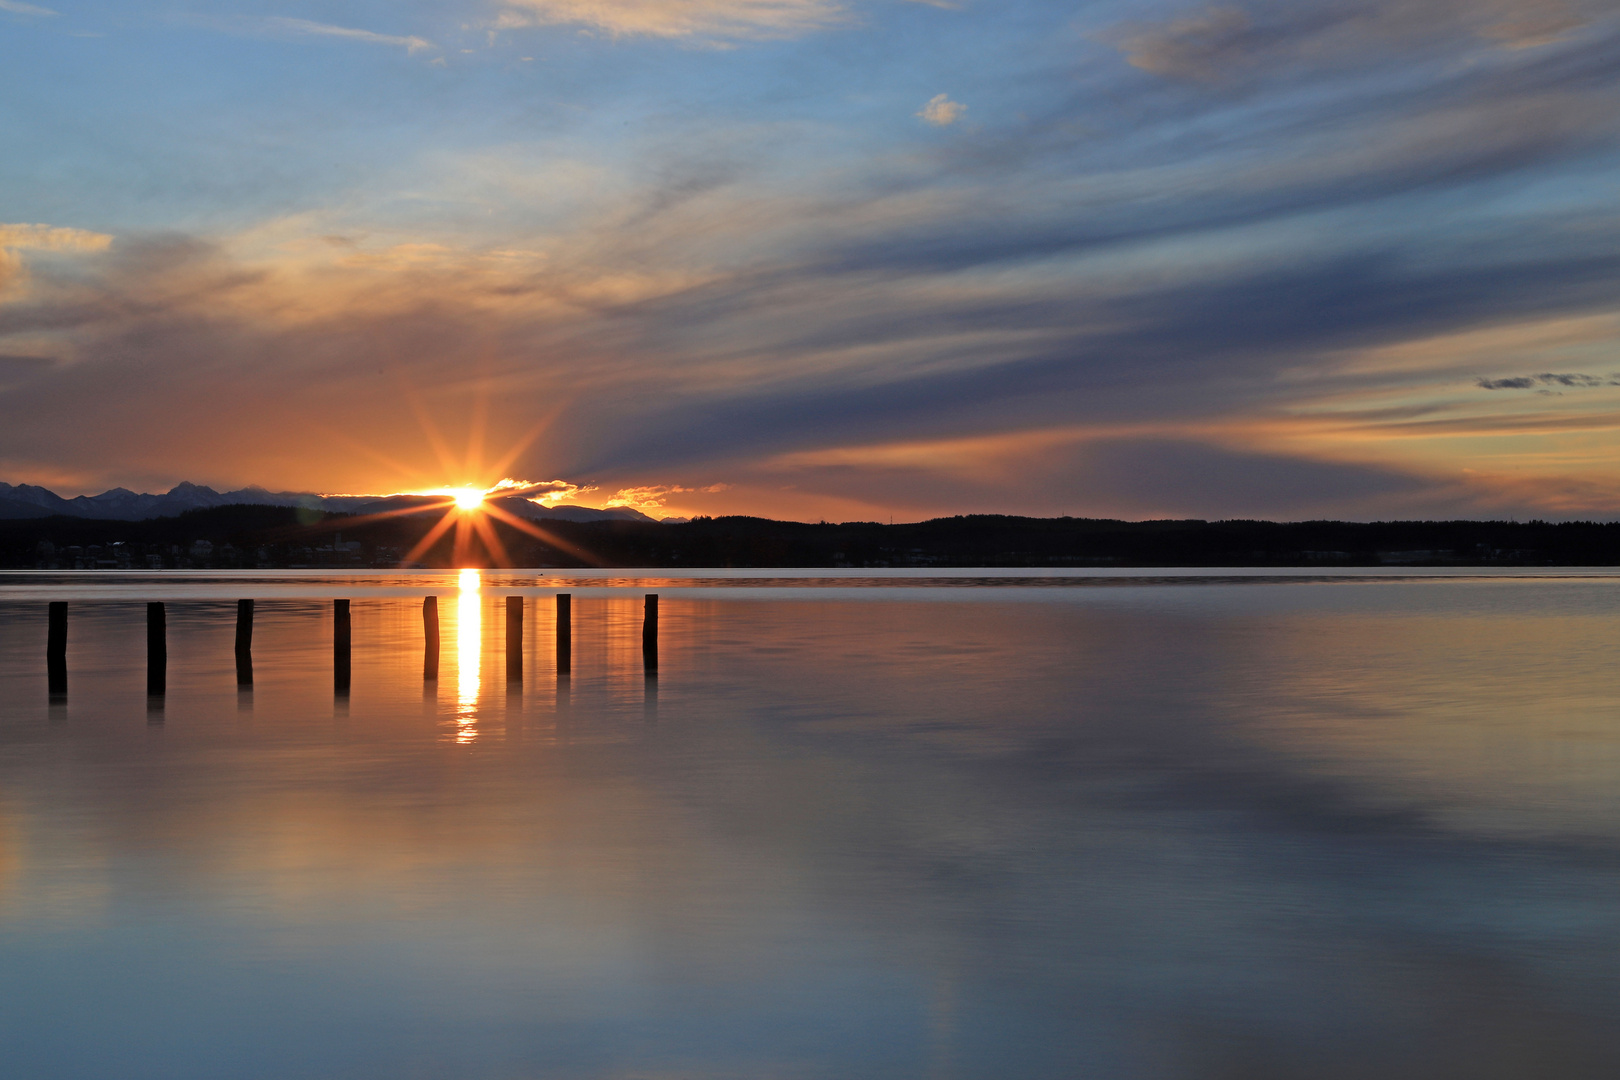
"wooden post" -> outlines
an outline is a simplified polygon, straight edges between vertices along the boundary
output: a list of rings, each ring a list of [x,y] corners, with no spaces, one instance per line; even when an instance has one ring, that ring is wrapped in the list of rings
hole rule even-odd
[[[235,658],[238,687],[251,687],[253,683],[252,644],[254,609],[254,599],[240,599],[238,603],[235,642]]]
[[[349,693],[351,678],[351,644],[350,599],[336,599],[334,603],[334,689],[337,694],[345,696]]]
[[[147,607],[147,639],[148,655],[147,690],[149,697],[163,696],[166,691],[166,612],[163,602],[148,602]]]
[[[48,611],[48,629],[47,652],[48,686],[49,694],[53,697],[65,696],[67,689],[66,647],[67,635],[67,602],[49,602]]]
[[[571,594],[560,593],[556,595],[556,664],[559,674],[571,672]]]
[[[67,603],[63,601],[48,603],[48,632],[47,657],[65,657],[67,634]]]
[[[437,600],[436,596],[424,597],[422,613],[424,626],[424,681],[436,681],[438,677],[440,649],[440,632]]]
[[[658,594],[647,594],[645,598],[642,644],[645,670],[650,676],[658,671]]]
[[[235,650],[237,654],[250,653],[252,648],[252,641],[255,601],[251,599],[240,599],[238,603],[235,642]]]
[[[509,682],[521,682],[523,677],[523,632],[524,598],[520,595],[506,597],[506,658],[507,678]]]

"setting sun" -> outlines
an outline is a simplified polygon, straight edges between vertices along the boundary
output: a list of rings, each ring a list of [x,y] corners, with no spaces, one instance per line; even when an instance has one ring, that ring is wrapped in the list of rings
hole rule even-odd
[[[487,493],[469,488],[456,491],[453,495],[456,507],[464,511],[477,510],[483,503]]]

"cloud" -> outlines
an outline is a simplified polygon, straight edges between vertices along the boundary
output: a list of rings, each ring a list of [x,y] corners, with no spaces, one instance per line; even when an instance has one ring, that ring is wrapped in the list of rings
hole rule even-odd
[[[1234,411],[1242,415],[1300,404],[1317,395],[1310,372],[1329,380],[1339,355],[1534,314],[1524,303],[1600,311],[1620,298],[1620,260],[1419,269],[1398,258],[1368,257],[1293,261],[1285,268],[1246,273],[1214,269],[1110,294],[1102,289],[972,291],[949,260],[950,288],[929,290],[930,273],[914,264],[903,272],[859,273],[725,284],[735,303],[689,294],[675,307],[655,302],[655,326],[674,340],[686,333],[681,311],[748,336],[753,353],[791,357],[805,375],[790,379],[765,376],[672,397],[667,408],[641,407],[610,444],[599,442],[579,465],[597,475],[654,459],[672,467],[755,458],[765,451],[848,444],[883,429],[893,439],[926,437],[929,433],[1016,430],[1061,423],[1177,425]],[[768,311],[798,330],[791,338],[773,340],[738,310]]]
[[[1324,72],[1364,60],[1387,63],[1414,49],[1455,46],[1464,38],[1495,48],[1524,49],[1562,41],[1593,21],[1601,7],[1592,0],[1307,0],[1283,4],[1266,0],[1243,6],[1210,6],[1159,22],[1128,22],[1099,35],[1121,51],[1133,66],[1167,78],[1206,82],[1229,79],[1250,79],[1297,66]]]
[[[1234,8],[1214,8],[1156,25],[1127,27],[1117,34],[1116,43],[1132,65],[1148,72],[1178,78],[1209,79],[1224,71],[1234,59],[1254,47],[1251,18],[1242,11]]]
[[[1445,491],[1445,483],[1411,472],[1371,463],[1338,461],[1230,446],[1211,439],[1159,434],[1112,435],[1072,428],[955,440],[846,447],[785,456],[767,463],[767,470],[792,480],[796,487],[849,497],[912,514],[937,506],[966,505],[989,496],[1037,513],[1098,517],[1254,517],[1369,516],[1378,510]]]
[[[1450,257],[1426,237],[1421,263],[1393,251],[1347,256],[1312,252],[1254,266],[1186,261],[1125,286],[1068,269],[1044,282],[990,246],[980,262],[914,253],[872,273],[844,253],[873,242],[871,206],[789,212],[777,203],[754,208],[719,190],[650,215],[633,202],[547,239],[510,237],[485,250],[416,243],[404,254],[365,238],[337,246],[322,238],[356,232],[311,219],[304,247],[280,235],[229,245],[181,237],[132,237],[84,268],[43,267],[27,300],[0,306],[0,352],[43,357],[57,352],[15,344],[44,334],[69,343],[75,360],[38,370],[0,399],[0,457],[91,470],[118,463],[107,485],[144,476],[335,490],[411,490],[458,479],[378,472],[389,461],[432,473],[408,395],[428,401],[450,429],[488,400],[492,445],[517,443],[538,415],[561,409],[557,423],[516,464],[516,476],[591,477],[619,504],[653,511],[689,490],[669,478],[696,472],[737,485],[702,503],[800,516],[874,517],[874,507],[1193,516],[1347,514],[1465,504],[1453,487],[1396,467],[1258,445],[1259,417],[1300,411],[1339,376],[1336,355],[1559,310],[1610,310],[1620,295],[1620,262],[1565,251],[1528,261],[1522,242],[1502,238],[1502,260]],[[752,239],[756,221],[792,221],[807,234],[765,263],[723,264],[728,235]],[[1004,445],[930,446],[914,457],[833,451],[884,440],[964,438],[975,433],[1005,437]],[[581,499],[582,485],[562,479],[508,485],[548,504]],[[689,263],[699,250],[712,265],[659,284],[666,267]],[[1029,430],[1061,423],[1075,428],[1062,438],[1025,438]],[[1210,435],[1219,424],[1256,427],[1254,436]],[[215,476],[190,475],[202,445]]]
[[[956,122],[968,106],[950,100],[947,94],[942,93],[931,98],[921,111],[915,115],[932,125],[939,126],[948,126]]]
[[[1109,439],[1083,446],[1068,464],[1073,473],[1060,480],[1060,490],[1079,504],[1108,505],[1129,516],[1268,517],[1303,518],[1325,513],[1355,515],[1357,507],[1433,488],[1433,483],[1408,473],[1371,465],[1338,463],[1277,454],[1235,450],[1191,439]]]
[[[1549,3],[1541,10],[1536,10],[1528,4],[1523,11],[1509,13],[1499,21],[1488,24],[1479,31],[1482,36],[1511,49],[1532,48],[1555,43],[1564,40],[1586,25],[1589,20],[1561,3]]]
[[[113,240],[112,236],[77,229],[35,224],[9,224],[0,222],[0,298],[15,286],[26,281],[27,268],[17,252],[24,250],[75,253],[93,253],[107,250]]]
[[[49,372],[54,364],[53,358],[42,356],[16,355],[0,354],[0,390]]]
[[[555,426],[509,468],[518,475],[584,478],[632,506],[662,500],[811,517],[879,518],[878,508],[1044,512],[1366,514],[1486,505],[1459,477],[1481,456],[1467,440],[1512,432],[1523,464],[1487,463],[1568,506],[1609,496],[1558,460],[1559,425],[1582,423],[1598,453],[1620,441],[1620,420],[1574,415],[1609,396],[1481,393],[1477,373],[1604,371],[1620,334],[1492,351],[1458,343],[1397,370],[1370,364],[1372,354],[1468,332],[1499,343],[1513,326],[1620,310],[1620,240],[1601,178],[1615,146],[1620,39],[1590,33],[1565,48],[1508,52],[1469,38],[1450,62],[1371,86],[1299,69],[1308,85],[1263,100],[1181,90],[1112,64],[1090,73],[1108,92],[1063,99],[972,140],[926,139],[875,158],[850,158],[840,135],[789,123],[716,131],[704,118],[674,119],[657,143],[567,144],[403,160],[395,189],[269,223],[241,236],[123,238],[105,260],[42,260],[28,295],[0,307],[0,353],[58,358],[0,399],[0,459],[117,472],[101,486],[159,477],[343,491],[406,483],[383,467],[434,468],[408,416],[410,392],[470,431],[476,400],[489,402],[491,442],[516,443],[537,417],[560,409]],[[955,447],[950,468],[856,452],[878,443],[927,445],[1005,439],[985,471]],[[736,486],[684,501],[669,494],[702,478]],[[1109,138],[1073,136],[1068,123],[1080,107]],[[1159,479],[1136,503],[1123,479],[1132,468]],[[575,498],[576,481],[551,480],[531,498]],[[1253,8],[1239,37],[1249,43],[1276,10]],[[1236,483],[1246,469],[1268,479],[1277,496]],[[1054,442],[1026,436],[1066,425],[1075,431]]]
[[[620,489],[603,504],[604,508],[627,507],[650,516],[656,516],[656,512],[662,510],[672,495],[698,493],[713,494],[728,490],[731,485],[721,483],[697,488],[669,484],[653,485]]]
[[[433,42],[417,36],[396,36],[293,18],[273,17],[266,20],[267,25],[300,34],[335,37],[364,42],[405,48],[409,54],[438,48]]]
[[[1536,389],[1540,387],[1555,386],[1567,388],[1589,388],[1620,385],[1620,376],[1612,376],[1605,378],[1579,373],[1560,374],[1554,373],[1544,373],[1539,375],[1476,380],[1476,385],[1487,390],[1522,389]]]
[[[507,492],[519,495],[541,506],[552,507],[566,501],[571,502],[594,490],[594,485],[579,485],[565,480],[554,480],[537,482],[504,480],[495,489],[500,492]]]
[[[0,249],[57,251],[62,252],[104,252],[114,239],[109,235],[71,228],[66,228],[37,224],[9,224],[0,222]]]
[[[835,0],[509,0],[497,23],[498,29],[537,25],[576,25],[603,31],[614,36],[640,36],[677,39],[763,40],[795,37],[845,24],[850,19],[846,8]]]
[[[61,13],[50,9],[21,2],[17,0],[0,0],[0,11],[23,15],[41,17],[50,17],[57,16]]]

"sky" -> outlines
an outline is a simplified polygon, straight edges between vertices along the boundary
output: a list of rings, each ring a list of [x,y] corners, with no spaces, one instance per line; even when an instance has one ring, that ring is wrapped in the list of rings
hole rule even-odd
[[[376,494],[521,478],[581,505],[629,505],[658,516],[742,513],[803,520],[913,520],[956,513],[1273,519],[1620,516],[1620,16],[1610,0],[1245,0],[1239,3],[986,0],[0,0],[0,479],[73,494],[197,484]]]

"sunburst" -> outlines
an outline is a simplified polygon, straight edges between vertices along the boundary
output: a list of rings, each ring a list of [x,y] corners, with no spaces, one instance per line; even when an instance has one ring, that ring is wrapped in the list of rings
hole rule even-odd
[[[509,566],[513,563],[494,526],[491,518],[595,566],[601,562],[587,551],[539,525],[512,513],[490,497],[523,498],[524,490],[505,477],[508,469],[547,429],[563,409],[560,404],[494,461],[485,465],[483,459],[488,400],[488,384],[475,399],[466,453],[458,458],[438,430],[420,395],[407,388],[406,395],[444,474],[484,478],[484,486],[471,479],[457,486],[424,487],[403,494],[435,497],[433,502],[344,519],[337,526],[346,527],[399,517],[440,512],[442,516],[401,559],[402,567],[418,560],[453,529],[452,563],[459,568],[482,563],[476,549],[481,547],[484,558],[498,566]],[[364,446],[356,448],[405,475],[416,473],[414,469]]]

